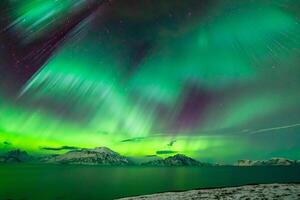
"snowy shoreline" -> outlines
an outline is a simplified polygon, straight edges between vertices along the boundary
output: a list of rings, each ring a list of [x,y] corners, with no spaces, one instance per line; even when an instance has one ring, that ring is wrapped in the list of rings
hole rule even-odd
[[[218,199],[245,199],[243,200],[250,199],[248,200],[255,199],[266,199],[264,200],[273,199],[292,200],[296,200],[300,199],[300,184],[261,184],[257,185],[249,185],[237,187],[220,188],[212,189],[205,189],[193,190],[182,192],[170,192],[148,195],[134,197],[122,198],[122,200],[134,200],[145,199],[150,200],[154,199],[169,200],[174,200],[178,199],[179,200],[211,199],[211,200]]]

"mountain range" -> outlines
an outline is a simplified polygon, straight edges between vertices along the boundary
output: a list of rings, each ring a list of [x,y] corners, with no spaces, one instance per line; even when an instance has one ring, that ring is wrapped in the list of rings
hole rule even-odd
[[[92,165],[114,165],[112,166],[118,165],[116,166],[132,165],[134,164],[129,158],[122,156],[116,152],[115,152],[108,148],[104,147],[97,147],[99,148],[89,149],[73,150],[68,152],[64,154],[45,156],[41,158],[40,157],[40,162],[44,163],[61,164],[71,164]]]
[[[300,160],[292,160],[284,158],[272,158],[268,160],[240,160],[234,165],[239,166],[285,166],[300,165]]]
[[[12,150],[1,156],[0,157],[0,163],[20,163],[32,161],[34,160],[34,157],[29,155],[26,151],[23,151],[19,149],[15,149],[17,150]]]
[[[59,164],[82,165],[94,165],[117,166],[128,166],[132,165],[151,166],[163,167],[166,166],[196,166],[200,167],[207,166],[223,166],[221,165],[201,162],[182,154],[177,154],[163,159],[156,156],[154,157],[155,159],[141,163],[137,163],[133,161],[134,159],[120,155],[120,154],[106,147],[99,147],[91,149],[80,149],[72,150],[62,154],[54,154],[38,156],[35,157],[30,155],[25,151],[19,149],[10,151],[1,156],[0,157],[0,163],[25,163],[48,164]],[[300,160],[292,160],[284,158],[274,158],[267,160],[239,160],[232,166],[241,166],[245,167],[254,166],[300,166]]]
[[[144,166],[208,166],[212,164],[204,163],[200,162],[196,160],[182,154],[176,154],[176,155],[168,157],[164,159],[155,160],[143,163],[141,164]]]

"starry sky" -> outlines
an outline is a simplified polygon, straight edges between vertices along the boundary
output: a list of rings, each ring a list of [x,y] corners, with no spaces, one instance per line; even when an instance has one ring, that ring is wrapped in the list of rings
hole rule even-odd
[[[300,1],[292,0],[156,0],[1,0],[0,10],[0,151],[16,148],[21,148],[33,153],[62,153],[71,149],[105,146],[127,156],[147,156],[158,155],[164,157],[179,152],[201,160],[227,163],[240,159],[266,159],[272,157],[300,158],[300,65]]]

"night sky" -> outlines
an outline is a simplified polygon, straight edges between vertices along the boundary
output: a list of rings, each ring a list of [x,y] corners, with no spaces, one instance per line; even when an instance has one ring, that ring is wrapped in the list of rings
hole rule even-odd
[[[300,0],[294,0],[134,0],[1,0],[0,25],[0,152],[15,148],[21,148],[33,153],[60,153],[72,149],[105,146],[127,156],[147,156],[151,155],[168,156],[177,153],[182,153],[204,161],[229,162],[239,159],[267,159],[273,157],[300,159]]]

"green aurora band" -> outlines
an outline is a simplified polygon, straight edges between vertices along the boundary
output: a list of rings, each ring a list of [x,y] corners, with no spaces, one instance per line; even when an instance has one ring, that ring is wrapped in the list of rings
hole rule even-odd
[[[94,22],[102,16],[95,16],[77,26],[61,46],[35,75],[24,85],[15,101],[10,101],[3,93],[0,97],[0,150],[4,151],[10,148],[21,148],[36,153],[50,153],[40,148],[45,146],[58,147],[67,145],[82,147],[106,146],[122,154],[130,156],[141,156],[152,155],[159,151],[167,150],[186,154],[202,160],[228,162],[245,157],[255,159],[273,156],[285,156],[299,159],[299,126],[261,133],[257,130],[300,123],[299,112],[300,88],[300,36],[299,5],[296,1],[278,0],[273,2],[239,1],[226,2],[216,1],[215,6],[207,11],[207,17],[199,17],[184,25],[178,25],[178,31],[162,30],[158,33],[147,29],[147,24],[136,32],[129,27],[119,38],[117,28],[111,25],[113,34],[109,34],[102,22]],[[60,1],[31,1],[27,0],[20,4],[11,17],[22,22],[13,27],[29,42],[55,27],[55,23],[82,5],[84,0],[73,6],[74,0]],[[210,97],[210,103],[201,109],[201,117],[194,126],[178,126],[174,123],[184,107],[184,103],[188,95],[188,87],[199,88]],[[145,39],[150,38],[157,41],[151,51],[140,62],[133,64],[130,58],[130,48],[121,38],[126,36],[130,41],[134,37]],[[130,21],[125,19],[123,23],[130,27]],[[282,4],[295,6],[281,7]],[[168,145],[171,141],[177,141],[172,145]],[[10,146],[3,143],[9,140]]]

